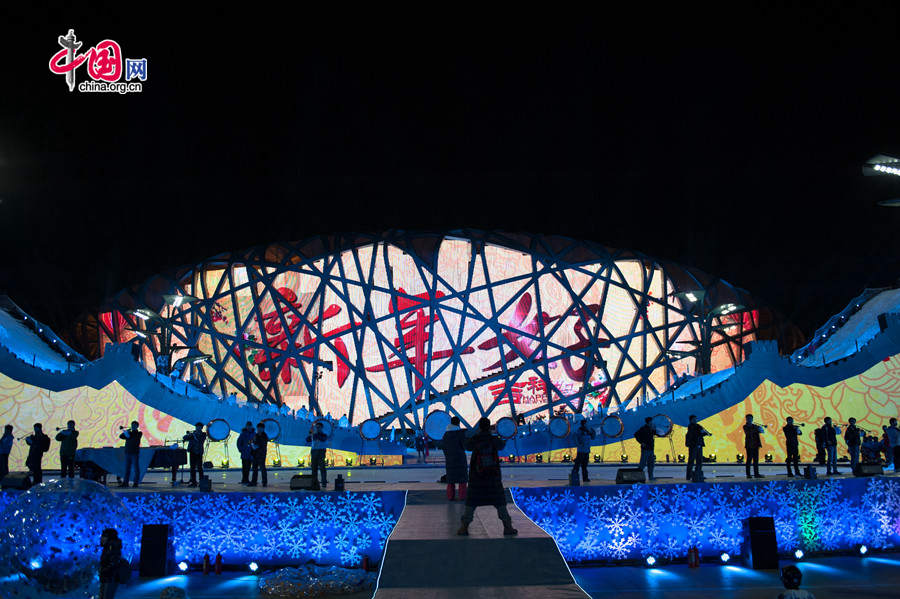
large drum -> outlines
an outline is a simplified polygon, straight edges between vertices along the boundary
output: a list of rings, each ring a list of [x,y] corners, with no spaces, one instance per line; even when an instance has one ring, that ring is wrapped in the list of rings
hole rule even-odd
[[[672,432],[673,424],[671,418],[664,414],[657,414],[652,418],[651,425],[657,437],[666,437]]]
[[[510,417],[502,417],[496,424],[496,431],[499,436],[504,439],[511,439],[515,437],[517,429],[517,425],[514,419]]]
[[[264,419],[260,422],[264,425],[264,430],[269,440],[275,442],[280,437],[281,429],[280,424],[276,420],[268,418],[270,419]]]
[[[565,417],[559,416],[552,416],[549,421],[549,431],[552,436],[558,438],[564,438],[568,436],[570,429],[569,421]]]
[[[600,429],[602,433],[605,437],[614,439],[620,437],[624,431],[624,424],[622,420],[619,416],[614,414],[606,416],[601,422]]]
[[[230,425],[223,419],[213,419],[207,425],[207,431],[209,440],[215,442],[224,441],[229,437],[231,430]]]
[[[431,413],[425,418],[424,429],[425,433],[430,439],[437,440],[442,439],[450,422],[450,416],[447,412],[439,410]]]
[[[320,418],[315,420],[313,424],[314,430],[318,423],[322,423],[322,431],[329,439],[332,437],[334,430],[334,426],[332,421],[324,418]]]
[[[376,419],[369,419],[360,424],[359,431],[361,437],[366,440],[374,440],[378,439],[381,433],[381,425]]]

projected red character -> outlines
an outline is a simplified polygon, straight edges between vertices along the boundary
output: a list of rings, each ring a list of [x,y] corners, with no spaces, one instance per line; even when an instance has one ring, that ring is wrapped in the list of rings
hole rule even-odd
[[[265,332],[268,347],[284,351],[288,349],[290,343],[289,338],[296,338],[297,331],[302,327],[303,345],[297,342],[293,343],[295,348],[311,347],[300,354],[305,357],[314,358],[315,351],[312,346],[315,339],[310,327],[336,316],[341,312],[341,307],[330,304],[324,313],[309,320],[309,326],[304,325],[297,313],[301,313],[302,304],[293,290],[282,287],[277,290],[283,302],[276,301],[275,311],[263,313],[261,327]],[[269,365],[280,357],[280,353],[260,351],[255,354],[253,361],[258,368],[261,380],[269,381],[276,370],[275,366]],[[348,354],[346,346],[342,340],[338,338],[333,343],[338,357],[337,374],[338,385],[342,386],[349,373],[347,358]],[[292,382],[291,368],[299,368],[296,358],[290,357],[283,361],[278,372],[284,385]],[[328,331],[324,331],[323,336],[329,336],[350,329],[350,324]],[[287,331],[283,325],[287,323]]]
[[[502,395],[505,397],[498,402],[498,406],[510,403],[509,399],[512,397],[512,403],[516,404],[520,404],[531,395],[531,399],[527,403],[540,403],[544,401],[546,397],[546,383],[537,376],[530,376],[528,380],[515,383],[508,388],[508,391],[504,392],[506,386],[505,382],[501,382],[487,386],[493,398],[496,399]]]
[[[415,391],[417,392],[422,388],[426,364],[431,360],[447,359],[453,355],[453,349],[433,351],[429,353],[427,345],[431,337],[431,325],[439,320],[438,316],[425,309],[432,298],[427,292],[410,297],[401,297],[407,293],[401,287],[390,307],[389,313],[409,311],[399,320],[403,338],[394,338],[393,347],[404,352],[412,349],[412,356],[407,355],[407,360],[416,372],[415,381]],[[404,359],[388,360],[387,367],[383,364],[367,367],[368,372],[379,372],[405,366]],[[474,352],[474,348],[466,347],[459,354],[469,354]],[[433,299],[439,299],[445,295],[438,290]]]

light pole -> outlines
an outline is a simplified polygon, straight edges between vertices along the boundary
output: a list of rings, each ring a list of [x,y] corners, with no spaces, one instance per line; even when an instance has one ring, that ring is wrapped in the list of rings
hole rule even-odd
[[[734,325],[721,323],[717,325],[711,324],[715,318],[734,313],[744,309],[743,305],[731,303],[722,303],[705,311],[706,292],[702,290],[691,290],[677,293],[674,295],[690,305],[690,313],[694,316],[699,328],[699,341],[692,340],[683,342],[689,345],[694,345],[695,349],[687,351],[669,350],[667,353],[678,358],[689,357],[695,357],[700,374],[709,374],[711,370],[712,336],[713,332],[723,330]]]

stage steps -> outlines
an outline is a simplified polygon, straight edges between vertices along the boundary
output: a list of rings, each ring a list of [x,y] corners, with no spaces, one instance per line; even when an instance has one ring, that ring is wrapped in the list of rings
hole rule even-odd
[[[528,596],[566,599],[583,598],[587,596],[577,585],[551,537],[533,523],[509,500],[508,509],[519,536],[505,538],[495,508],[490,506],[477,508],[468,538],[455,535],[464,509],[464,502],[447,502],[445,491],[408,491],[405,509],[387,544],[375,599],[421,599],[461,597],[501,599]]]

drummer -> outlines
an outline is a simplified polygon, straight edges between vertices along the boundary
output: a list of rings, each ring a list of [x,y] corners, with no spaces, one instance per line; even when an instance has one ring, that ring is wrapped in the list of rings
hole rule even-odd
[[[653,474],[654,470],[655,458],[654,444],[656,431],[652,425],[653,417],[646,417],[644,426],[638,429],[633,437],[639,442],[641,448],[640,461],[639,467],[643,470],[646,466],[647,472],[647,479],[651,481],[655,480]]]
[[[317,470],[320,470],[321,482],[321,487],[327,487],[327,481],[325,460],[327,436],[323,431],[323,421],[316,421],[313,427],[310,428],[309,434],[306,438],[306,442],[311,443],[310,459],[314,486],[313,489],[317,491],[320,487],[317,478]]]

